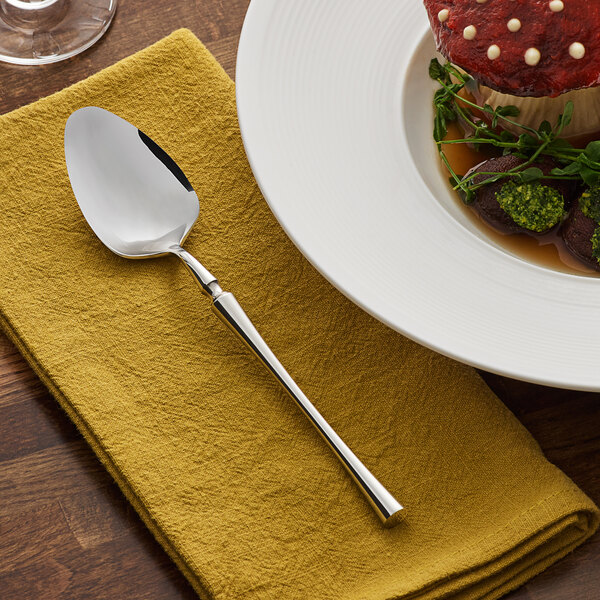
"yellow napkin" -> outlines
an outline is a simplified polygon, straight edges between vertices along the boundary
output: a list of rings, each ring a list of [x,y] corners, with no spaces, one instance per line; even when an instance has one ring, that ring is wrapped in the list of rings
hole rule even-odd
[[[0,314],[2,326],[89,441],[132,504],[202,598],[264,600],[497,598],[554,562],[590,536],[598,524],[597,508],[568,478],[544,459],[536,443],[473,370],[412,343],[368,316],[326,283],[287,239],[261,197],[245,157],[237,124],[233,83],[190,31],[178,31],[159,43],[70,88],[0,118]],[[155,139],[181,165],[201,199],[201,215],[185,246],[219,276],[223,287],[234,292],[277,355],[337,431],[407,509],[405,522],[390,531],[383,528],[353,483],[302,414],[257,361],[217,319],[178,258],[128,262],[103,248],[83,219],[69,186],[63,153],[63,129],[70,112],[84,105],[98,105],[121,115]]]

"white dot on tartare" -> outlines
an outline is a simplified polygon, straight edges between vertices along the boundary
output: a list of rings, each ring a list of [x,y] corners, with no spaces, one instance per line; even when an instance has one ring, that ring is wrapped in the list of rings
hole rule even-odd
[[[475,27],[476,26],[470,25],[466,27],[465,27],[463,31],[463,35],[464,39],[469,40],[473,40],[476,36],[477,31]]]
[[[520,20],[516,18],[513,18],[508,21],[507,26],[507,27],[510,32],[516,32],[520,30],[522,25]]]
[[[564,8],[564,2],[561,0],[551,0],[549,3],[549,7],[552,12],[560,12],[565,9]]]
[[[487,55],[490,60],[494,60],[498,58],[500,56],[501,52],[501,51],[498,45],[492,44],[494,45],[489,46],[488,50],[487,51]]]
[[[584,45],[578,42],[573,42],[569,47],[569,53],[571,57],[578,60],[584,57],[585,53],[585,49]]]
[[[443,23],[443,22],[447,21],[447,20],[449,16],[449,10],[447,9],[443,9],[439,11],[438,16],[438,20]]]
[[[541,52],[536,48],[530,48],[526,50],[524,57],[526,64],[530,66],[536,66],[539,62],[541,58]]]

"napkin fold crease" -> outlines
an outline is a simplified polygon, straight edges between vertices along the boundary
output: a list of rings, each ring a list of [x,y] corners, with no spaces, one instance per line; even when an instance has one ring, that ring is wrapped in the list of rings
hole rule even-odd
[[[237,124],[233,83],[191,32],[182,29],[149,48],[61,92],[0,117],[0,324],[72,419],[150,529],[202,598],[228,600],[393,600],[494,600],[528,580],[586,540],[598,527],[599,513],[592,501],[543,456],[535,441],[472,369],[425,349],[374,320],[331,287],[306,261],[281,230],[261,196],[247,162]],[[345,441],[406,508],[405,522],[391,530],[384,529],[334,456],[274,380],[210,311],[210,306],[176,257],[134,262],[117,257],[101,245],[83,219],[69,185],[63,153],[63,129],[70,112],[87,105],[101,106],[129,120],[160,144],[182,168],[201,199],[201,216],[185,244],[238,299],[286,367]]]

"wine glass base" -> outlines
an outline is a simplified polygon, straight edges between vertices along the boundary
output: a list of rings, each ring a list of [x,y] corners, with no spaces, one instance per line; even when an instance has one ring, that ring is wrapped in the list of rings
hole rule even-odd
[[[5,62],[22,65],[32,65],[53,63],[67,59],[87,49],[100,39],[110,25],[116,10],[117,0],[44,0],[36,2],[25,2],[17,0],[0,0],[0,62]],[[28,5],[33,8],[23,8]]]

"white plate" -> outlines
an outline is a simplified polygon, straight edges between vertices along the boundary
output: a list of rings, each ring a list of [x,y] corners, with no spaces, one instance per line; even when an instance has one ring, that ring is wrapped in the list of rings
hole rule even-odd
[[[561,273],[526,262],[491,242],[458,205],[441,172],[432,139],[432,83],[427,76],[427,64],[435,51],[423,6],[419,0],[304,0],[300,2],[252,0],[240,39],[237,67],[237,104],[243,139],[254,174],[276,217],[302,252],[339,290],[387,325],[440,352],[483,369],[539,383],[577,389],[600,390],[600,279]]]

